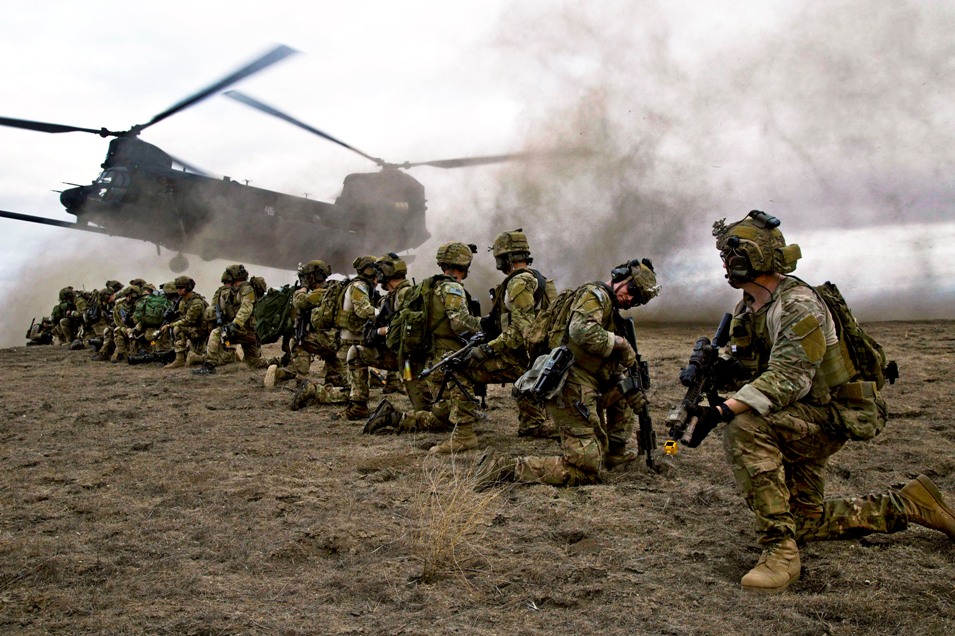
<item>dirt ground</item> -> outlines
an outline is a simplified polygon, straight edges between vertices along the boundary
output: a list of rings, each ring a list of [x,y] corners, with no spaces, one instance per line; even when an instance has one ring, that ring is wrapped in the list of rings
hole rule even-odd
[[[784,596],[765,598],[741,594],[738,581],[757,559],[750,514],[737,494],[717,436],[680,454],[670,475],[652,474],[641,465],[610,473],[601,485],[567,489],[539,485],[502,487],[474,494],[467,479],[478,453],[435,460],[423,450],[444,435],[367,436],[335,406],[290,411],[288,390],[266,390],[259,375],[235,364],[210,377],[191,376],[187,371],[92,362],[87,352],[47,346],[0,349],[0,632],[24,634],[669,634],[934,634],[955,634],[955,544],[939,533],[915,526],[903,533],[805,545],[802,579]],[[828,493],[835,495],[863,494],[900,486],[920,472],[929,475],[955,502],[955,322],[885,322],[867,326],[900,364],[903,379],[887,391],[892,421],[872,443],[851,443],[830,461]],[[662,441],[666,411],[682,394],[676,375],[698,336],[712,333],[712,325],[638,325],[642,354],[651,363],[653,418]],[[478,428],[483,444],[513,455],[555,451],[555,442],[519,438],[507,390],[490,387],[488,418]]]

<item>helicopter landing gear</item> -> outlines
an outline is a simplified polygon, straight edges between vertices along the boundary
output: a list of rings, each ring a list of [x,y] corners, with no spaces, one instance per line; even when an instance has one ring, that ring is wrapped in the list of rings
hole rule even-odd
[[[189,264],[187,260],[182,254],[178,254],[170,260],[169,265],[170,269],[175,273],[182,273],[187,269]]]

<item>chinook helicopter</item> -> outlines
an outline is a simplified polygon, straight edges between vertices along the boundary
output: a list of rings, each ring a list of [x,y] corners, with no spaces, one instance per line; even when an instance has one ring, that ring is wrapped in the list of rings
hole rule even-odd
[[[100,175],[90,184],[62,190],[59,201],[77,222],[62,221],[0,210],[0,218],[4,218],[147,241],[177,253],[168,265],[175,273],[185,271],[189,264],[183,253],[199,255],[203,260],[222,258],[292,271],[302,262],[320,257],[337,268],[346,268],[356,254],[413,249],[427,240],[425,187],[400,169],[423,165],[446,168],[485,164],[525,157],[530,153],[399,164],[386,163],[251,98],[231,91],[229,96],[286,121],[376,162],[381,172],[350,174],[344,179],[342,192],[334,204],[250,186],[225,177],[212,177],[139,138],[140,132],[296,52],[280,45],[240,69],[143,123],[122,132],[0,117],[0,125],[46,133],[84,132],[112,138]]]

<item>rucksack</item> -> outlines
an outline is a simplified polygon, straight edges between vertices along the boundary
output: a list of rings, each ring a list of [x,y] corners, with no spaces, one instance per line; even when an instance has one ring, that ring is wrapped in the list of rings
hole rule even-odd
[[[429,327],[431,302],[435,283],[448,277],[433,276],[412,287],[404,296],[391,320],[386,337],[385,343],[388,348],[396,353],[400,361],[412,356],[425,357],[432,352],[433,345],[432,331]]]
[[[325,292],[320,305],[312,310],[311,319],[313,327],[317,330],[328,330],[336,328],[338,316],[343,306],[345,290],[352,279],[345,278],[343,279],[327,280],[324,285]]]
[[[836,285],[828,281],[824,284],[811,287],[825,303],[834,321],[837,334],[843,347],[843,353],[852,367],[850,380],[860,379],[876,383],[878,390],[883,387],[887,379],[893,384],[898,375],[897,366],[894,361],[888,362],[882,346],[867,333],[856,320]]]
[[[134,313],[140,314],[140,319],[144,326],[153,328],[161,326],[164,322],[164,318],[167,310],[173,307],[164,294],[151,294],[138,301]]]
[[[555,347],[560,345],[567,327],[570,311],[574,301],[581,288],[563,290],[540,312],[524,334],[526,347],[531,359],[547,353]]]
[[[282,335],[290,330],[292,325],[291,314],[291,301],[295,288],[290,285],[285,285],[280,289],[269,289],[256,303],[254,310],[256,333],[260,343],[265,344],[276,342]]]

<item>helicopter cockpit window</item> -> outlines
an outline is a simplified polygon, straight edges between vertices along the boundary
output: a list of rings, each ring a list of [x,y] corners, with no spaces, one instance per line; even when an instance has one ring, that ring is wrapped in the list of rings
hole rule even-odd
[[[124,169],[110,168],[102,172],[95,182],[97,188],[95,192],[96,196],[101,200],[108,201],[112,200],[117,201],[123,198],[130,184],[131,179],[129,173]]]

